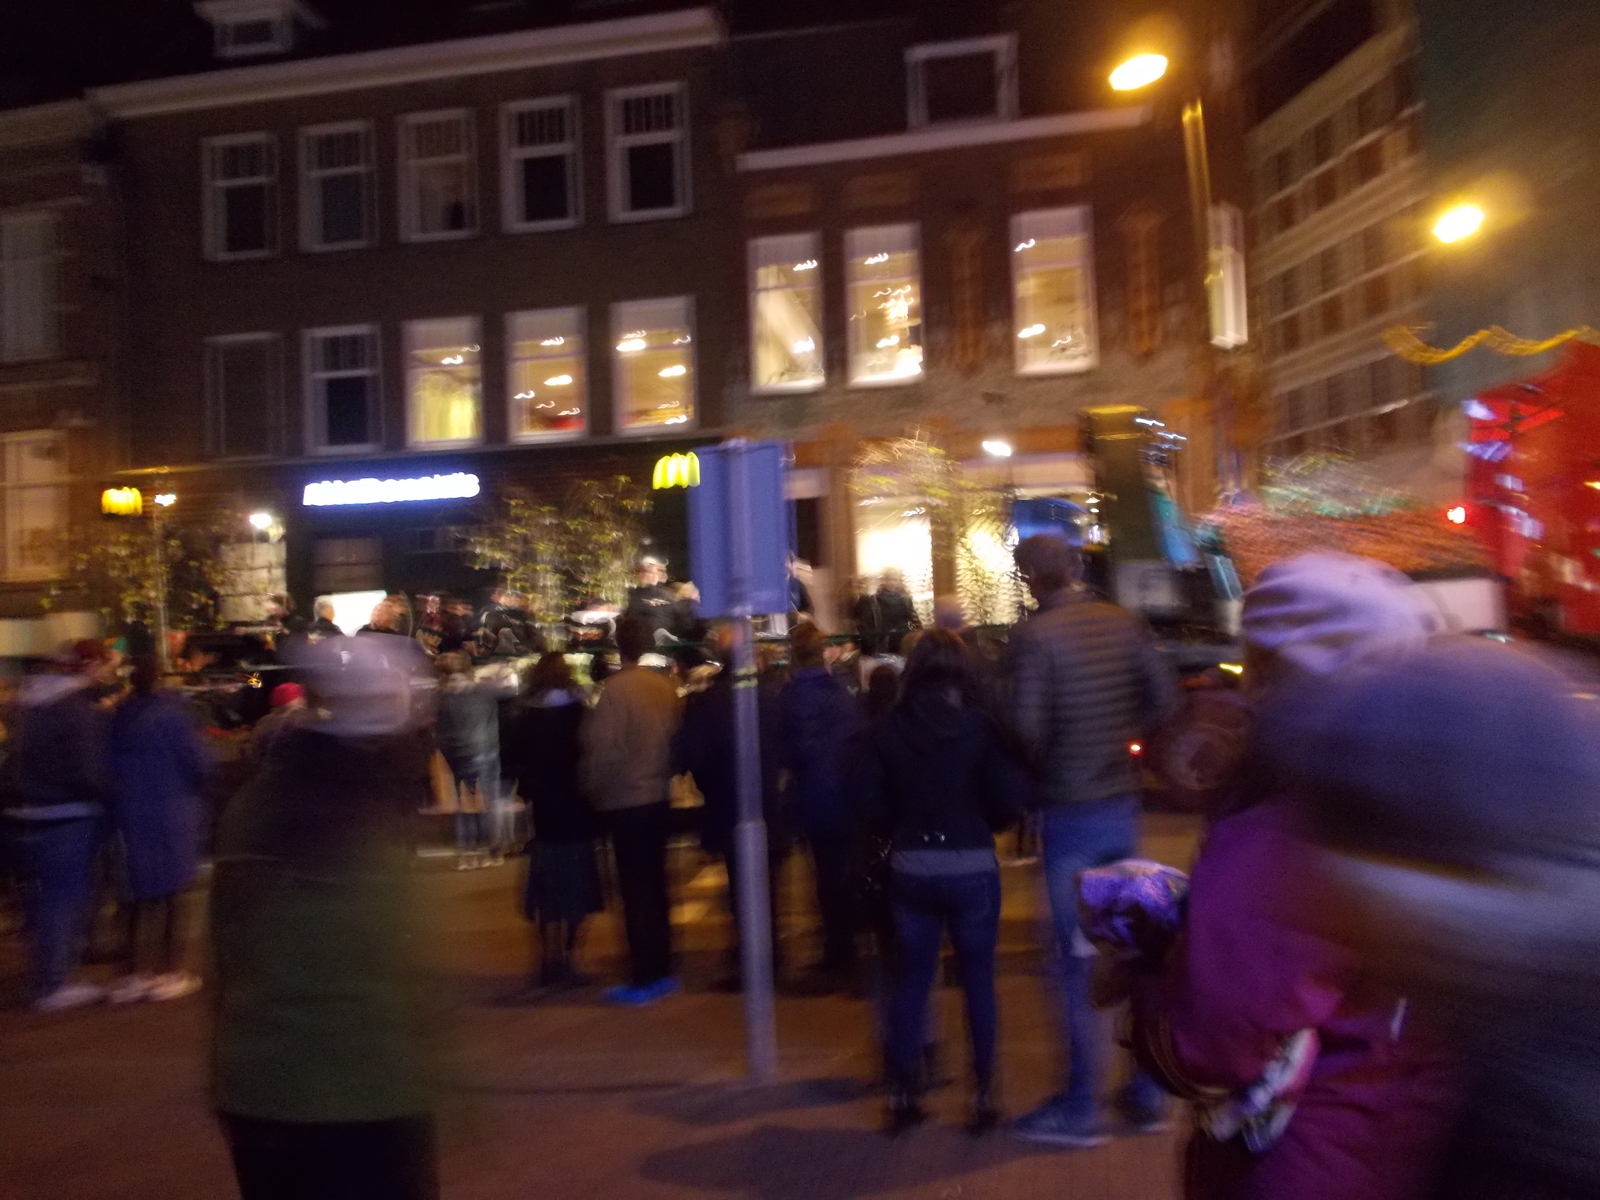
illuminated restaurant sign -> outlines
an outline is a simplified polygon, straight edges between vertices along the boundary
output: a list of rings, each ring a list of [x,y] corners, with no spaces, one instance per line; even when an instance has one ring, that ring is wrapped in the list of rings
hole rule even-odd
[[[131,487],[115,487],[103,489],[101,497],[101,513],[108,516],[140,516],[143,511],[143,498],[140,489]]]
[[[700,463],[697,455],[691,452],[687,454],[670,454],[659,459],[655,465],[651,486],[658,491],[676,487],[694,487],[700,484]]]
[[[470,498],[480,494],[480,481],[475,473],[456,473],[415,478],[381,480],[374,478],[320,481],[304,485],[303,504],[307,506],[339,506]]]

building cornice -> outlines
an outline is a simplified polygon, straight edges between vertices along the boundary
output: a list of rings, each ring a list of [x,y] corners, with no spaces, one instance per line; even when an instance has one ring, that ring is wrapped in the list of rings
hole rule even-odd
[[[99,119],[91,106],[78,99],[16,109],[0,110],[0,150],[74,141],[90,134],[98,127]]]
[[[221,69],[199,74],[94,88],[88,92],[88,99],[110,117],[133,118],[238,105],[601,59],[718,45],[727,37],[714,9],[703,7],[677,12],[446,41],[351,54]]]
[[[745,152],[738,157],[738,171],[753,172],[869,160],[1056,137],[1134,129],[1149,120],[1149,110],[1143,107],[1087,111],[1013,120],[922,128],[901,133],[849,140]]]

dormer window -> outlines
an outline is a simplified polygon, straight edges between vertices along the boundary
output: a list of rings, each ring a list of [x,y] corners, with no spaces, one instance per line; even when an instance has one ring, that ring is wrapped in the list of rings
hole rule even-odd
[[[214,52],[220,58],[243,58],[287,54],[294,49],[298,33],[304,28],[320,28],[323,22],[315,12],[297,0],[200,0],[195,4],[196,12],[212,26],[214,35]]]
[[[1013,33],[994,36],[912,46],[906,50],[908,89],[908,124],[913,128],[935,124],[1013,119],[1017,116],[1016,38]]]

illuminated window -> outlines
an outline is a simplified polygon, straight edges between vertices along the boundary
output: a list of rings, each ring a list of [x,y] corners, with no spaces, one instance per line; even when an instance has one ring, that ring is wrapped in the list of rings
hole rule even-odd
[[[0,361],[10,362],[50,357],[57,351],[57,292],[58,268],[55,215],[43,212],[23,212],[0,217]]]
[[[280,336],[274,333],[253,333],[208,339],[205,345],[208,436],[211,453],[224,458],[266,457],[281,451],[282,349]]]
[[[305,334],[306,390],[310,431],[308,442],[313,450],[346,451],[377,448],[380,442],[380,385],[378,332],[372,325],[307,330]]]
[[[278,174],[276,138],[268,134],[251,134],[209,139],[203,144],[206,182],[205,239],[207,257],[214,260],[260,258],[278,252]]]
[[[531,231],[569,228],[579,223],[577,107],[570,97],[559,97],[508,105],[504,111],[503,206],[505,228],[512,231]]]
[[[472,113],[464,109],[442,112],[408,115],[400,118],[400,211],[402,235],[406,241],[435,240],[471,236],[477,229],[476,171]]]
[[[509,352],[508,379],[512,398],[509,406],[512,438],[520,441],[581,434],[586,427],[586,345],[583,308],[572,307],[510,313],[506,317]]]
[[[612,324],[616,425],[620,432],[664,431],[693,424],[695,416],[695,387],[692,302],[688,296],[621,303],[612,306]]]
[[[374,239],[374,162],[371,125],[366,122],[347,122],[302,130],[301,157],[302,178],[301,233],[302,246],[308,250],[346,249],[370,245]]]
[[[470,444],[481,439],[481,386],[479,329],[476,317],[407,321],[404,340],[406,360],[410,446],[441,446]]]
[[[0,518],[3,522],[3,578],[15,582],[54,579],[64,572],[63,540],[68,524],[67,456],[64,436],[58,432],[46,430],[0,435],[0,497]]]
[[[607,116],[610,151],[610,214],[615,222],[687,215],[690,209],[687,92],[681,83],[615,90],[607,93]]]
[[[1082,371],[1093,367],[1097,358],[1089,210],[1085,206],[1016,214],[1011,223],[1016,369],[1024,375]]]
[[[851,384],[883,384],[904,382],[922,375],[923,366],[920,263],[917,225],[903,224],[848,230],[845,241],[847,284],[849,352],[849,376]]]
[[[820,249],[820,236],[808,233],[751,239],[749,246],[751,314],[752,389],[758,392],[802,391],[820,387],[824,381]]]

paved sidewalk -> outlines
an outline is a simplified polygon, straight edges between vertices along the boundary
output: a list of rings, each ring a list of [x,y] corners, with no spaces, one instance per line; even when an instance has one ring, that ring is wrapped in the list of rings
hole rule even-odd
[[[434,914],[445,1193],[449,1200],[624,1200],[688,1196],[749,1200],[853,1200],[858,1197],[994,1200],[1175,1200],[1178,1134],[1121,1140],[1094,1152],[1045,1151],[997,1134],[973,1141],[958,1129],[966,1096],[958,1085],[933,1096],[934,1123],[894,1142],[876,1132],[881,1099],[865,1085],[875,1071],[868,1005],[845,998],[780,1000],[781,1083],[754,1091],[740,1085],[742,1037],[740,998],[710,991],[727,929],[714,895],[717,875],[689,868],[679,913],[687,992],[645,1011],[615,1010],[589,991],[526,1008],[497,1006],[524,966],[529,939],[510,908],[516,868],[460,874],[429,868],[420,879]],[[235,1195],[225,1151],[206,1110],[204,1057],[206,1009],[204,994],[186,1002],[38,1017],[15,1011],[0,1012],[0,1195],[10,1200],[227,1200]],[[1003,1096],[1008,1112],[1021,1112],[1051,1091],[1059,1049],[1034,930],[1041,900],[1036,867],[1007,867],[1001,979]],[[1192,825],[1156,817],[1146,853],[1182,863],[1192,850]],[[958,992],[947,988],[939,998],[954,1067],[963,1041]],[[615,931],[602,926],[591,949],[604,969]]]

